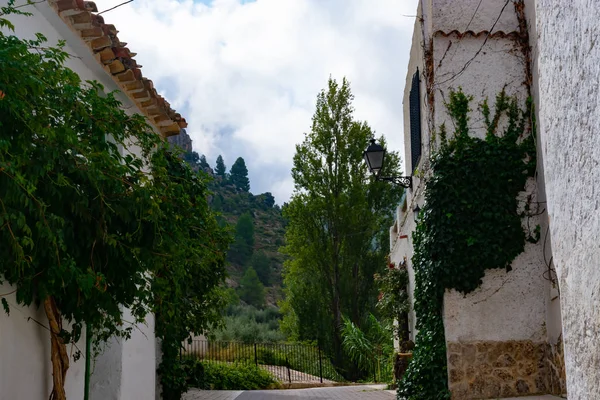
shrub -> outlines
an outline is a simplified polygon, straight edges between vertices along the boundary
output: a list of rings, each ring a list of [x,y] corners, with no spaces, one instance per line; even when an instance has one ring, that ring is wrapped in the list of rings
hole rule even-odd
[[[208,390],[253,390],[273,388],[278,386],[277,381],[266,371],[252,364],[247,363],[237,364],[211,363],[192,362],[194,361],[183,364],[188,374],[188,382],[190,386]]]
[[[260,364],[267,365],[287,366],[286,357],[283,352],[272,349],[264,348],[260,348],[257,353],[258,361]]]
[[[256,342],[263,343],[281,342],[284,338],[283,334],[277,330],[277,325],[270,321],[267,323],[257,323],[255,319],[242,316],[228,316],[223,319],[225,323],[222,329],[214,332],[215,339],[219,341],[240,341],[246,343],[252,343]]]

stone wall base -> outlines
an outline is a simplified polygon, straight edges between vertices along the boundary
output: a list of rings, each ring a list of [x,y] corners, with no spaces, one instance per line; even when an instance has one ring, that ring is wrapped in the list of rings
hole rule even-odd
[[[553,346],[546,343],[536,343],[529,341],[486,342],[453,342],[447,343],[449,386],[453,400],[494,399],[500,397],[508,397],[543,394],[562,394],[564,382],[564,361],[562,361],[562,345]]]
[[[566,380],[566,374],[564,356],[562,337],[561,335],[556,344],[548,344],[547,351],[548,381],[548,390],[550,394],[559,395],[563,395],[567,393]]]

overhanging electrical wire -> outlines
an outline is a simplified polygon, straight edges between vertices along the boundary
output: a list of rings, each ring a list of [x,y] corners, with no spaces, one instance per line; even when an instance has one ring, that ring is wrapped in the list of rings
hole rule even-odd
[[[99,15],[115,9],[126,4],[133,2],[135,0],[130,0],[126,1],[113,7],[98,13],[97,15]]]

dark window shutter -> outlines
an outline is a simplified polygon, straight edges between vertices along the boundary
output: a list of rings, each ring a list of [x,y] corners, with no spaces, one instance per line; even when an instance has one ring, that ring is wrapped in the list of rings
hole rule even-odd
[[[411,171],[414,172],[417,167],[421,157],[421,123],[420,90],[420,85],[419,72],[418,69],[413,76],[409,99],[410,121],[411,160]]]

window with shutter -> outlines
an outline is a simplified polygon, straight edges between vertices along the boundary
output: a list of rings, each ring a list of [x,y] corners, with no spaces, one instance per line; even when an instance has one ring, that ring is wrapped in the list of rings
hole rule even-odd
[[[409,98],[410,124],[411,155],[411,171],[414,172],[417,167],[421,157],[421,152],[422,148],[421,143],[421,124],[420,91],[420,85],[419,72],[417,68],[416,72],[413,76]]]

